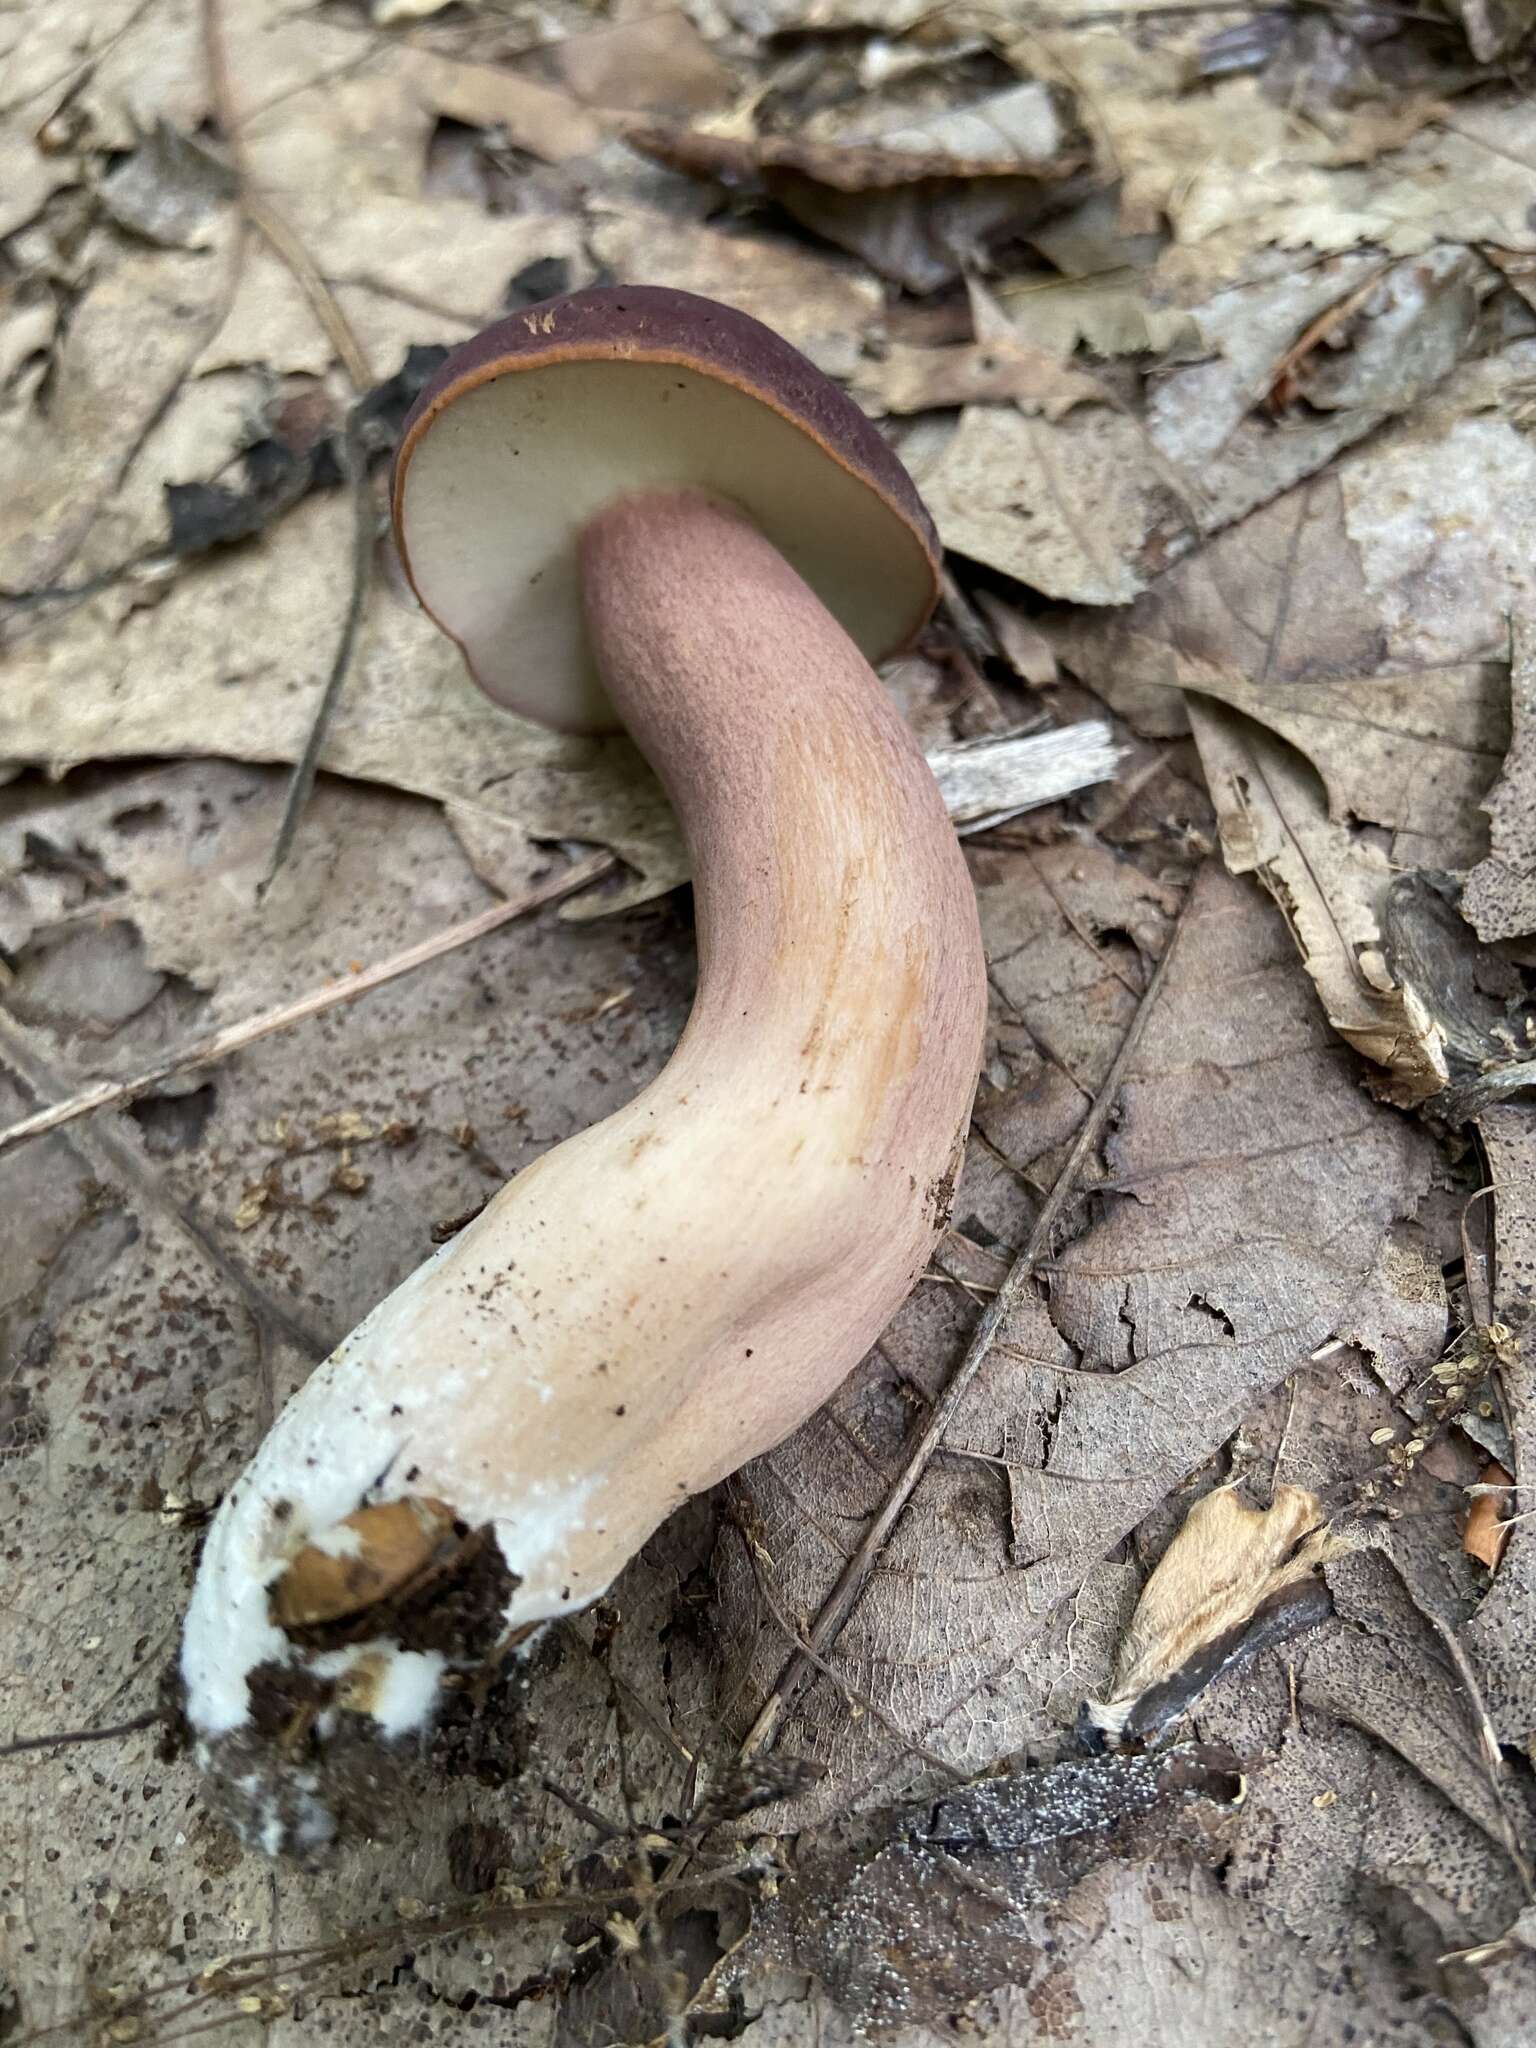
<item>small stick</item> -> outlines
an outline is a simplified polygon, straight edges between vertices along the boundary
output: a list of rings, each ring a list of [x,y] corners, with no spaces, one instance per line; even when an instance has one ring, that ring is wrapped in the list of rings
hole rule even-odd
[[[297,234],[254,189],[239,120],[235,109],[219,0],[202,0],[202,33],[210,107],[236,176],[240,211],[292,275],[336,353],[358,397],[367,392],[375,381],[364,351],[345,314]]]
[[[163,1717],[158,1710],[150,1710],[126,1722],[107,1727],[70,1731],[20,1738],[0,1746],[0,1760],[51,1748],[95,1742],[123,1737],[155,1726]]]
[[[265,1037],[364,994],[484,936],[535,909],[561,899],[617,870],[618,857],[603,851],[530,888],[521,897],[507,899],[364,970],[221,1029],[168,1055],[127,1079],[101,1081],[0,1131],[0,1156],[19,1144],[104,1108],[117,1107],[170,1078],[215,1063]]]
[[[329,672],[314,711],[305,744],[287,784],[282,815],[265,876],[258,889],[258,897],[265,894],[287,858],[313,789],[321,751],[351,665],[372,581],[376,518],[367,451],[362,443],[360,409],[354,405],[349,414],[341,441],[342,464],[350,492],[353,528],[350,564],[350,591],[342,627]]]
[[[806,1638],[808,1651],[823,1659],[860,1597],[877,1557],[901,1515],[1010,1313],[1022,1298],[1117,1097],[1129,1063],[1166,980],[1186,919],[1193,887],[1112,1064],[1026,1244],[994,1299],[982,1314],[967,1350],[879,1511],[835,1583]],[[805,1651],[797,1651],[787,1662],[739,1751],[743,1760],[771,1742],[786,1712],[809,1680],[812,1669]]]

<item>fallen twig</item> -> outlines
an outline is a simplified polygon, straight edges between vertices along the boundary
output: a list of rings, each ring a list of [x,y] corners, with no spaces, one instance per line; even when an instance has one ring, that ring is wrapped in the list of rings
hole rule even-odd
[[[237,181],[238,203],[243,214],[294,277],[336,353],[357,395],[362,396],[375,382],[367,357],[345,314],[297,234],[254,189],[230,82],[220,0],[202,0],[202,32],[209,99],[214,118]]]
[[[300,755],[291,772],[285,792],[283,809],[268,866],[257,893],[262,896],[275,878],[289,853],[314,785],[321,749],[351,664],[371,584],[375,534],[374,503],[367,452],[362,440],[360,407],[351,408],[341,440],[341,461],[350,494],[353,518],[349,597],[340,637]]]
[[[615,871],[618,857],[604,851],[532,886],[520,897],[501,902],[406,949],[384,961],[215,1032],[164,1057],[127,1079],[101,1081],[0,1131],[0,1155],[22,1143],[99,1110],[118,1107],[168,1079],[217,1062],[263,1038],[366,993],[482,937],[530,911],[559,900]]]
[[[376,382],[369,361],[344,311],[295,230],[255,191],[233,100],[219,0],[202,0],[202,24],[209,99],[236,178],[241,217],[261,236],[294,278],[352,385],[355,400],[361,401]],[[304,748],[290,776],[280,825],[262,890],[269,886],[285,860],[312,789],[324,737],[350,667],[371,581],[374,523],[367,453],[361,445],[357,407],[354,403],[342,440],[342,463],[351,490],[353,521],[349,599],[331,668],[317,705]]]
[[[148,1711],[126,1722],[101,1728],[70,1731],[20,1738],[0,1746],[0,1760],[48,1749],[120,1738],[155,1726],[163,1717],[157,1709]]]
[[[814,1668],[806,1651],[823,1660],[860,1596],[877,1559],[1012,1310],[1023,1297],[1115,1101],[1130,1060],[1167,977],[1185,921],[1192,889],[1119,1049],[1027,1241],[996,1296],[982,1314],[967,1350],[881,1507],[832,1588],[806,1638],[806,1650],[797,1650],[788,1660],[740,1748],[744,1759],[772,1741],[784,1716],[809,1681]]]

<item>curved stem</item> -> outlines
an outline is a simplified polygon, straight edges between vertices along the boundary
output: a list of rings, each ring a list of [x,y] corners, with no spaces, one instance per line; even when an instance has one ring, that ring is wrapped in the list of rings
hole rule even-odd
[[[623,1109],[539,1159],[357,1328],[290,1403],[214,1522],[199,1571],[183,1660],[194,1727],[230,1741],[230,1781],[248,1786],[247,1677],[257,1664],[303,1664],[307,1653],[275,1626],[266,1592],[302,1543],[343,1564],[356,1555],[358,1507],[411,1496],[493,1531],[506,1571],[492,1623],[522,1629],[599,1595],[672,1508],[783,1438],[822,1403],[875,1340],[920,1273],[946,1217],[979,1062],[986,984],[975,901],[964,861],[927,764],[863,657],[785,560],[738,511],[693,492],[650,493],[616,503],[591,523],[579,544],[589,631],[610,694],[674,798],[693,855],[700,958],[699,994],[677,1051],[658,1077]],[[371,1711],[387,1733],[426,1713],[442,1667],[401,1651],[384,1661],[374,1639]],[[261,1778],[239,1825],[280,1841],[293,1822]]]

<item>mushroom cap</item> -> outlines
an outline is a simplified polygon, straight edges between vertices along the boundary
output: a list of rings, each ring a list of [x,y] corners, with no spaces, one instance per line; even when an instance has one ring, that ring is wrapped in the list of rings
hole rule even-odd
[[[693,294],[661,287],[597,287],[530,307],[501,321],[451,353],[406,419],[393,474],[394,530],[404,568],[426,611],[459,646],[473,676],[496,701],[562,731],[601,732],[618,728],[587,643],[575,547],[582,526],[614,499],[644,489],[694,488],[716,494],[745,510],[874,663],[910,643],[936,601],[939,545],[931,520],[899,460],[857,406],[786,341],[746,314]]]

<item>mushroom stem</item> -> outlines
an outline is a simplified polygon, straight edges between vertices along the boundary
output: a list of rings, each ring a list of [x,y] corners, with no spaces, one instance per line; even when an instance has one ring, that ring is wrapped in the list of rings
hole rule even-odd
[[[798,1197],[813,1270],[827,1264],[828,1308],[857,1302],[861,1276],[842,1271],[839,1253],[886,1248],[879,1265],[884,1316],[897,1304],[932,1236],[932,1203],[911,1200],[957,1163],[979,1060],[986,989],[974,889],[931,771],[866,660],[776,549],[738,511],[698,492],[637,493],[591,521],[579,542],[588,633],[609,695],[670,795],[686,837],[693,873],[700,981],[687,1030],[645,1106],[652,1116],[687,1108],[701,1130],[726,1130],[766,1181]],[[855,1199],[844,1210],[830,1200],[837,1179]],[[752,1247],[735,1236],[735,1269]],[[828,1361],[823,1395],[842,1374]]]
[[[677,805],[694,864],[701,981],[686,1031],[664,1071],[625,1108],[538,1160],[357,1328],[289,1405],[220,1511],[202,1558],[182,1655],[189,1718],[236,1826],[269,1848],[324,1838],[324,1785],[310,1773],[295,1794],[282,1758],[254,1759],[247,1694],[252,1671],[310,1673],[389,1735],[422,1723],[443,1670],[598,1596],[672,1508],[782,1439],[821,1403],[874,1341],[921,1271],[946,1217],[980,1058],[986,983],[974,892],[932,774],[860,651],[783,557],[741,512],[699,492],[677,490],[620,498],[587,525],[578,545],[588,631],[608,692]],[[473,1560],[479,1594],[454,1610],[440,1592],[457,1554]],[[373,1585],[379,1604],[358,1615],[358,1588]],[[414,1521],[383,1509],[414,1501]]]

